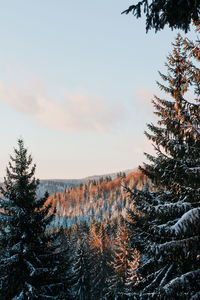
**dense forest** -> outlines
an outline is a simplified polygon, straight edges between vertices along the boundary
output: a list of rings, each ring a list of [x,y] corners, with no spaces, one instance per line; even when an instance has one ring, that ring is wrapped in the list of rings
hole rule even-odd
[[[66,189],[62,192],[58,192],[49,196],[48,201],[52,203],[52,207],[56,209],[56,215],[54,219],[53,227],[72,227],[76,222],[79,223],[85,221],[89,226],[89,224],[93,218],[97,221],[102,222],[106,220],[111,220],[118,217],[119,215],[126,216],[127,212],[132,207],[132,201],[129,196],[126,189],[136,187],[140,190],[147,182],[151,183],[144,174],[139,170],[136,172],[131,172],[126,176],[124,172],[119,172],[116,179],[112,180],[110,176],[100,177],[99,180],[90,180],[84,184],[81,183],[74,188]]]
[[[173,51],[168,55],[166,65],[167,70],[166,74],[159,73],[162,81],[158,86],[167,97],[154,96],[153,103],[158,120],[157,124],[149,124],[145,136],[154,144],[155,156],[146,154],[148,161],[137,172],[128,174],[119,173],[117,180],[108,177],[81,183],[76,187],[70,187],[61,192],[39,198],[37,192],[39,182],[34,176],[36,166],[32,162],[32,158],[27,152],[23,140],[18,139],[18,146],[10,158],[4,183],[1,189],[2,196],[0,203],[0,300],[48,299],[78,299],[82,300],[103,299],[200,299],[200,90],[199,86],[200,78],[200,43],[184,39],[178,34],[173,45]]]

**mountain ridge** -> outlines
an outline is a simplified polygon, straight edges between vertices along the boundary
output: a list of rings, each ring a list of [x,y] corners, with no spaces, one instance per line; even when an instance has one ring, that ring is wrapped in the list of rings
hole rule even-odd
[[[99,178],[109,176],[117,176],[117,174],[122,173],[124,173],[129,174],[129,173],[137,171],[138,168],[137,167],[132,169],[127,169],[114,172],[107,173],[103,174],[98,174],[90,175],[85,177],[79,178],[73,178],[69,179],[69,178],[64,179],[60,178],[62,179],[55,178],[51,179],[47,178],[40,179],[40,181],[48,181],[63,182],[76,181],[93,180],[95,178]]]

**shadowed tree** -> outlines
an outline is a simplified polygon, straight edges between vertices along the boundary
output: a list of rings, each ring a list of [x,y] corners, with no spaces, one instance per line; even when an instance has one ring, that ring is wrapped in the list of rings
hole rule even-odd
[[[89,255],[87,242],[84,238],[78,237],[76,248],[73,259],[72,263],[71,278],[71,293],[72,299],[81,300],[89,300],[90,298],[91,289],[90,284],[90,265],[89,260],[90,256]]]
[[[189,29],[191,23],[199,20],[200,16],[200,0],[150,0],[152,1],[146,0],[142,0],[140,1],[135,1],[136,3],[132,5],[127,9],[123,13],[127,14],[131,12],[137,18],[142,17],[142,12],[145,16],[146,20],[146,31],[153,29],[156,31],[162,30],[167,24],[171,29],[183,29],[186,33]]]
[[[27,154],[27,149],[24,148],[23,140],[18,139],[18,148],[14,150],[14,156],[10,157],[9,167],[7,169],[7,175],[4,181],[4,187],[0,189],[5,199],[0,199],[0,226],[1,230],[0,241],[1,254],[0,261],[0,290],[1,300],[17,299],[21,300],[30,299],[57,299],[56,296],[62,292],[64,285],[59,282],[58,275],[62,269],[59,262],[59,253],[55,253],[54,238],[46,232],[46,228],[51,222],[54,216],[54,212],[50,213],[51,205],[45,206],[48,195],[47,193],[42,199],[37,199],[36,191],[40,180],[36,180],[34,176],[36,165],[31,166],[32,162],[31,156]]]

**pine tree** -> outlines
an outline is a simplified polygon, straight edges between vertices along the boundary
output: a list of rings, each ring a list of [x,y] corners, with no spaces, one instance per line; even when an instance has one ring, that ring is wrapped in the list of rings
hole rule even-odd
[[[14,156],[10,157],[9,167],[7,169],[7,175],[4,179],[4,187],[0,189],[5,199],[0,199],[0,206],[1,210],[0,217],[1,228],[0,243],[1,254],[0,261],[0,294],[2,300],[17,299],[21,300],[30,299],[56,299],[55,296],[63,289],[63,284],[59,282],[57,272],[61,271],[58,260],[58,254],[55,250],[54,241],[53,237],[49,235],[46,230],[54,217],[54,213],[50,213],[51,205],[44,206],[48,196],[47,192],[42,199],[37,199],[36,191],[40,180],[36,180],[34,176],[36,166],[32,164],[32,157],[27,154],[27,149],[25,149],[23,140],[18,139],[18,149],[14,149]]]
[[[131,192],[136,207],[132,214],[132,218],[138,237],[137,242],[139,250],[143,252],[141,265],[138,271],[143,278],[137,286],[137,291],[134,295],[140,295],[141,299],[197,299],[200,288],[200,266],[199,262],[200,246],[200,172],[200,137],[196,133],[200,128],[199,105],[196,101],[190,102],[186,100],[188,88],[195,85],[194,70],[193,63],[188,58],[187,53],[183,46],[183,40],[179,34],[174,44],[173,53],[167,57],[168,74],[164,75],[160,73],[161,77],[168,85],[158,84],[161,90],[168,94],[171,100],[161,99],[155,96],[153,102],[155,109],[155,114],[159,117],[158,126],[151,124],[147,125],[150,133],[146,132],[146,136],[153,142],[156,152],[156,156],[145,154],[150,162],[140,169],[153,182],[153,191],[149,191],[148,187],[141,191],[135,190]]]
[[[83,300],[89,300],[90,298],[90,272],[89,259],[87,242],[83,237],[83,240],[80,236],[77,241],[76,250],[73,257],[72,261],[71,280],[71,291],[72,299]]]
[[[92,299],[104,299],[104,295],[106,288],[106,279],[109,274],[109,267],[107,263],[108,262],[110,258],[108,246],[109,241],[108,236],[105,231],[104,225],[102,223],[97,231],[96,229],[95,231],[95,223],[93,223],[90,227],[90,231],[89,242],[91,249],[91,284],[91,291]]]
[[[185,49],[189,54],[190,57],[196,61],[197,65],[195,63],[193,64],[190,72],[193,79],[194,90],[195,100],[197,104],[191,103],[193,104],[190,103],[187,108],[190,111],[187,115],[187,119],[182,118],[182,122],[186,121],[185,122],[185,124],[184,128],[186,135],[192,135],[194,139],[195,138],[199,138],[200,134],[199,122],[200,108],[199,104],[200,102],[200,84],[199,86],[200,78],[200,70],[199,66],[200,60],[200,44],[199,39],[195,42],[192,41],[186,38],[185,37],[184,43]],[[195,22],[196,32],[200,34],[200,22],[198,21],[199,22]]]
[[[131,12],[139,19],[142,15],[142,11],[146,17],[146,31],[153,29],[156,31],[162,30],[167,24],[171,29],[182,29],[186,32],[188,31],[192,22],[199,20],[200,16],[200,2],[195,0],[181,0],[177,1],[171,0],[150,0],[152,1],[145,0],[141,0],[132,5],[127,9],[123,12],[127,14]]]
[[[139,265],[139,255],[138,251],[130,246],[130,233],[123,219],[121,217],[118,224],[117,235],[114,243],[113,256],[112,263],[111,261],[110,265],[113,270],[113,274],[107,278],[108,284],[108,291],[106,295],[109,299],[124,299],[125,295],[130,289],[126,287],[134,284],[138,281],[138,277],[136,271]]]

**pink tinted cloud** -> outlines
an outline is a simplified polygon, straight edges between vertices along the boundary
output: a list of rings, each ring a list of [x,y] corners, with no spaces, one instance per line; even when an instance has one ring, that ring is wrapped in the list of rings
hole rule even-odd
[[[35,121],[46,127],[68,132],[71,131],[79,131],[85,130],[103,132],[110,130],[114,126],[123,118],[124,109],[122,103],[116,102],[113,104],[106,102],[104,98],[99,96],[94,96],[76,89],[74,92],[66,94],[63,101],[59,102],[49,98],[41,92],[41,88],[27,89],[19,87],[7,87],[0,81],[0,101],[4,102],[16,110],[22,113],[27,114]]]
[[[7,87],[2,83],[4,82],[0,81],[0,99],[1,101],[6,103],[10,106],[14,108],[18,111],[27,114],[36,114],[39,108],[39,107],[35,98],[29,90],[21,87],[14,87],[16,86],[11,87]]]

